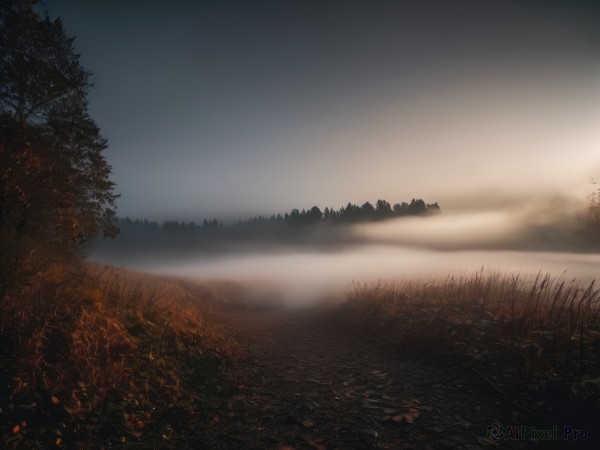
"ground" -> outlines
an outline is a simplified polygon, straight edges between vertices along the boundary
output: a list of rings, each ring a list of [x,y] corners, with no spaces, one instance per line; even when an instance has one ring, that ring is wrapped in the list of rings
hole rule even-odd
[[[216,308],[209,315],[227,333],[247,349],[239,384],[234,393],[215,402],[209,414],[204,443],[211,448],[287,449],[454,448],[493,448],[502,444],[501,448],[526,448],[535,444],[518,441],[496,442],[486,437],[487,428],[495,421],[502,424],[525,423],[527,412],[521,411],[517,402],[502,399],[485,384],[466,371],[416,355],[408,355],[384,342],[378,342],[357,328],[337,319],[331,312],[285,311],[258,312]]]

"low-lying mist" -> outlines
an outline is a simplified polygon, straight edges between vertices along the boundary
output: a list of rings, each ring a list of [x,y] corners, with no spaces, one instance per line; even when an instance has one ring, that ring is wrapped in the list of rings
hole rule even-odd
[[[518,204],[486,211],[449,213],[440,215],[434,218],[413,217],[365,225],[359,225],[354,228],[354,233],[360,240],[372,243],[407,246],[441,250],[521,250],[583,252],[587,251],[585,243],[577,231],[581,226],[577,218],[581,206],[559,198],[548,201],[522,205]]]
[[[254,241],[232,240],[204,251],[202,247],[182,250],[177,247],[145,248],[124,246],[112,253],[109,247],[101,247],[89,258],[99,262],[201,280],[218,279],[235,280],[245,284],[249,302],[281,301],[291,305],[306,305],[324,298],[340,297],[351,282],[366,282],[383,278],[445,277],[449,274],[464,273],[485,268],[493,270],[534,274],[540,271],[588,281],[596,277],[600,261],[600,255],[585,252],[584,243],[576,232],[577,223],[572,214],[565,214],[565,207],[544,207],[511,208],[487,212],[465,212],[428,217],[413,217],[339,227],[320,227],[303,231],[302,239],[283,241],[258,240]]]

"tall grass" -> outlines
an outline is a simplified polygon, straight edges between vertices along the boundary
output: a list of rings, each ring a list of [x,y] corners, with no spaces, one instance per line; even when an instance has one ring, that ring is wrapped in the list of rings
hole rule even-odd
[[[598,324],[600,316],[600,289],[596,288],[595,280],[583,285],[575,279],[567,280],[563,278],[540,273],[531,278],[516,274],[495,272],[482,269],[470,274],[450,275],[442,279],[415,280],[411,279],[381,280],[371,283],[354,283],[346,293],[349,300],[360,304],[376,306],[390,316],[425,306],[435,306],[444,307],[464,305],[477,305],[483,307],[497,318],[513,321],[519,321],[521,325],[515,332],[523,336],[531,330],[566,332],[570,338],[589,326]]]
[[[582,283],[575,279],[567,279],[539,272],[535,277],[482,269],[475,272],[449,275],[445,278],[380,280],[372,283],[354,283],[346,292],[350,305],[367,313],[378,312],[379,318],[404,319],[398,327],[404,330],[404,338],[426,340],[432,335],[466,352],[470,350],[480,358],[483,352],[501,348],[509,355],[519,380],[529,382],[535,379],[561,381],[600,377],[597,352],[600,348],[600,291],[594,281]]]

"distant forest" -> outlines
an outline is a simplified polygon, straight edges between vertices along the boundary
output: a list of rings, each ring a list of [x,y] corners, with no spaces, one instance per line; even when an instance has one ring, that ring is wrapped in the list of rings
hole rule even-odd
[[[380,221],[393,218],[434,215],[442,211],[437,203],[427,204],[421,199],[414,199],[409,203],[404,202],[391,205],[387,200],[378,200],[374,205],[367,201],[361,206],[350,203],[338,210],[328,207],[323,211],[317,206],[304,210],[294,209],[288,213],[265,216],[258,216],[228,224],[224,223],[216,218],[206,219],[201,223],[169,220],[162,223],[145,219],[137,219],[133,220],[128,217],[116,219],[115,224],[120,230],[120,235],[115,239],[98,239],[95,243],[96,252],[107,256],[129,254],[133,255],[150,251],[175,251],[180,253],[215,252],[266,245],[291,245],[328,247],[353,243],[356,239],[347,225]]]
[[[307,210],[292,209],[289,213],[266,216],[257,216],[244,220],[240,220],[230,225],[225,225],[219,219],[206,219],[201,223],[178,221],[166,221],[160,226],[158,222],[138,219],[132,220],[128,217],[118,219],[116,224],[122,232],[135,231],[160,231],[168,233],[207,231],[218,229],[233,229],[241,227],[254,227],[266,225],[299,226],[306,226],[320,224],[330,225],[380,221],[391,218],[436,214],[441,212],[438,203],[427,204],[421,199],[412,199],[410,203],[403,202],[392,205],[387,201],[380,199],[374,205],[367,201],[361,206],[350,203],[338,210],[326,207],[323,212],[319,207],[315,206]]]

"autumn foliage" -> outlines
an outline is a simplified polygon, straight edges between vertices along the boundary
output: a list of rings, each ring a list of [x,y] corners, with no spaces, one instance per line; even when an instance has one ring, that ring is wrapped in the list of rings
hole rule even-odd
[[[28,286],[6,299],[0,324],[3,356],[2,370],[4,386],[0,395],[0,437],[4,445],[10,447],[45,448],[58,440],[69,448],[94,448],[104,445],[121,445],[131,441],[166,447],[186,440],[181,434],[188,426],[185,421],[193,416],[202,418],[209,398],[229,388],[231,365],[238,357],[237,347],[206,322],[200,310],[196,293],[180,281],[94,265],[85,265],[83,270],[56,265],[40,276],[45,282]],[[36,301],[23,303],[22,298],[30,298]]]

